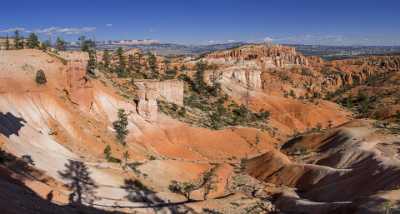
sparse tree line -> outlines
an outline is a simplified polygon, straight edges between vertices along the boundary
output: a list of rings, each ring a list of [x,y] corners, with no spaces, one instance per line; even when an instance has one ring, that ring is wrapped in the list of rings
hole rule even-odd
[[[31,49],[39,49],[45,51],[50,50],[48,49],[52,48],[52,44],[50,39],[43,42],[40,41],[38,36],[34,33],[33,32],[29,34],[26,38],[22,36],[18,30],[16,30],[13,37],[6,36],[5,41],[4,47],[6,50],[10,50]],[[57,37],[54,47],[56,51],[64,51],[66,48],[66,42],[61,37]]]
[[[164,77],[160,75],[159,69],[157,65],[157,57],[153,53],[149,52],[144,56],[140,51],[126,56],[125,51],[120,46],[116,51],[112,52],[109,50],[104,50],[102,54],[102,58],[95,67],[99,68],[102,71],[108,73],[112,73],[116,74],[118,78],[144,79],[163,79]],[[166,72],[165,76],[171,76],[175,77],[176,71],[170,69]]]
[[[129,77],[133,78],[158,79],[163,78],[168,79],[175,78],[177,69],[178,68],[168,69],[168,60],[164,62],[167,68],[165,77],[160,76],[160,73],[157,64],[157,57],[149,51],[144,57],[142,53],[138,52],[133,55],[125,56],[123,48],[119,48],[113,53],[108,50],[104,50],[102,59],[98,63],[96,45],[95,40],[87,39],[84,35],[78,38],[80,50],[88,53],[89,57],[87,67],[87,73],[91,76],[95,76],[96,68],[104,71],[116,73],[119,78],[125,78]],[[4,49],[8,50],[35,49],[46,51],[51,50],[55,52],[61,51],[65,51],[67,43],[63,38],[57,36],[55,43],[53,44],[50,39],[41,42],[39,38],[34,32],[30,33],[27,37],[23,37],[17,29],[12,37],[6,36],[4,44]]]

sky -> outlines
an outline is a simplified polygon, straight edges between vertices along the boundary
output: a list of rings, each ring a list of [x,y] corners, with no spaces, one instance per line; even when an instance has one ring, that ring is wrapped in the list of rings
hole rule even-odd
[[[65,1],[45,0],[25,0],[11,1],[7,0],[0,3],[0,36],[11,35],[14,30],[18,29],[25,34],[35,32],[43,39],[60,36],[70,41],[76,40],[81,34],[99,40],[142,39],[153,39],[165,43],[198,44],[209,44],[233,42],[260,42],[265,41],[277,43],[328,45],[400,45],[400,0],[152,0],[69,0]]]

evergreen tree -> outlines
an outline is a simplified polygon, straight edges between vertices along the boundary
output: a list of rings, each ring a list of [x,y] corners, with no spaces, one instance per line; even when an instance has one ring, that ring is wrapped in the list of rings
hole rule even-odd
[[[96,49],[96,47],[95,42],[89,39],[86,39],[85,35],[78,38],[78,39],[80,43],[81,51],[88,52],[89,52]]]
[[[43,51],[47,51],[47,47],[48,48],[45,43],[41,43],[40,49]]]
[[[57,37],[56,42],[56,49],[59,51],[65,51],[66,49],[66,43],[61,37]]]
[[[15,49],[22,49],[23,47],[23,43],[22,45],[20,34],[18,30],[15,31],[14,40],[14,45]]]
[[[127,163],[130,156],[128,151],[125,151],[123,154],[123,158],[125,161],[125,163]]]
[[[128,70],[132,72],[133,71],[135,70],[134,61],[134,56],[130,54],[128,57]]]
[[[149,67],[151,70],[151,71],[155,72],[156,70],[156,60],[157,60],[155,55],[153,53],[149,52],[148,57],[148,61]]]
[[[46,41],[41,43],[41,47],[40,47],[42,51],[47,51],[48,48],[51,47],[51,43],[50,40],[46,40]]]
[[[119,67],[125,69],[126,65],[125,56],[123,55],[124,53],[123,49],[120,46],[117,50],[118,64]]]
[[[94,51],[90,51],[88,52],[89,56],[89,59],[87,65],[87,74],[91,76],[95,76],[95,72],[97,64],[96,59],[96,55],[95,57],[96,53]]]
[[[40,43],[38,37],[35,33],[31,33],[28,38],[27,41],[27,47],[32,49],[37,48],[39,48]]]
[[[5,42],[6,50],[10,50],[10,43],[8,34],[7,33],[6,40],[6,44]]]
[[[122,48],[120,46],[117,50],[118,64],[117,69],[116,67],[116,72],[119,78],[120,77],[125,77],[127,76],[126,67],[126,63],[124,53]]]
[[[196,89],[198,93],[204,92],[204,91],[207,87],[206,83],[204,81],[204,73],[207,67],[207,64],[205,62],[201,61],[200,61],[196,63],[196,72],[195,77]]]
[[[159,77],[159,74],[157,70],[157,59],[155,55],[153,53],[149,52],[148,57],[148,61],[149,67],[152,72],[152,77],[155,79]]]
[[[85,46],[86,37],[84,36],[80,36],[78,39],[80,45],[81,51],[88,51],[88,47]]]
[[[191,192],[199,188],[198,186],[191,182],[180,182],[173,180],[172,180],[170,185],[168,187],[171,192],[183,195],[185,198],[186,196],[187,201],[191,201]]]
[[[128,122],[128,115],[126,114],[124,109],[119,109],[118,112],[118,120],[114,122],[113,123],[114,130],[116,131],[116,135],[117,139],[122,145],[126,145],[125,139],[129,132],[128,128],[127,130]]]
[[[141,63],[140,65],[141,58],[142,56],[140,52],[136,52],[138,53],[135,53],[134,60],[134,71],[136,72],[140,72],[141,68]]]
[[[124,163],[123,168],[125,171],[126,167],[127,165],[128,167],[128,161],[130,156],[128,151],[126,151],[123,153],[123,157]]]
[[[24,49],[25,47],[25,40],[22,38],[20,41],[20,49]]]
[[[104,50],[103,55],[102,61],[103,61],[104,68],[108,69],[110,66],[110,61],[111,61],[110,57],[111,59],[110,55],[109,50]]]

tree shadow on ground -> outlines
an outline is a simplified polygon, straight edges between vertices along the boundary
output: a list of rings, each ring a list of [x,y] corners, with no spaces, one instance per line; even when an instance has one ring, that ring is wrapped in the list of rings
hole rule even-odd
[[[61,172],[58,172],[61,177],[69,182],[66,187],[72,191],[69,196],[69,201],[71,205],[82,205],[84,201],[89,204],[92,204],[94,200],[94,189],[98,187],[90,176],[90,173],[87,166],[82,162],[73,160],[69,160],[69,162],[65,164],[65,170]]]
[[[24,155],[23,158],[19,158],[5,151],[0,148],[0,165],[1,165],[5,167],[15,173],[15,177],[19,180],[35,180],[42,175],[43,175],[40,171],[36,170],[32,167],[34,163],[32,159],[27,160],[28,155]]]
[[[96,208],[83,205],[78,206],[68,205],[63,206],[52,203],[52,201],[48,196],[47,200],[42,198],[24,184],[24,180],[33,180],[43,174],[32,166],[21,158],[15,157],[15,156],[0,149],[0,188],[1,192],[0,197],[0,205],[1,213],[18,214],[22,213],[25,214],[55,214],[53,213],[62,214],[109,214],[113,213],[118,214],[122,214],[122,212],[113,212],[102,210]]]
[[[122,187],[127,193],[126,197],[129,201],[134,202],[139,202],[147,204],[143,206],[131,207],[134,208],[150,208],[156,212],[168,211],[171,213],[196,213],[193,209],[184,205],[194,201],[188,201],[172,203],[164,200],[157,196],[155,192],[148,188],[138,180],[126,179]]]
[[[13,115],[12,113],[8,112],[5,114],[1,112],[0,113],[0,134],[2,134],[8,138],[12,135],[14,134],[18,136],[19,136],[19,132],[26,122],[23,118],[20,118]]]

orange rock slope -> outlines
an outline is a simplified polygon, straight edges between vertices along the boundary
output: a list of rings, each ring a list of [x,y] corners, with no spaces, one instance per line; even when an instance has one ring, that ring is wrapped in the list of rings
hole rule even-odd
[[[43,190],[56,190],[65,196],[71,193],[68,189],[56,187],[68,183],[61,172],[75,160],[86,165],[97,187],[93,198],[88,198],[86,204],[132,212],[132,210],[144,213],[156,212],[141,201],[131,200],[125,187],[130,180],[137,180],[147,187],[148,199],[160,202],[183,202],[183,196],[169,192],[169,185],[173,180],[200,183],[203,175],[209,171],[214,173],[215,186],[209,195],[211,202],[207,201],[179,208],[202,210],[201,207],[226,208],[231,204],[217,202],[239,197],[242,193],[229,187],[243,175],[237,172],[238,164],[249,158],[248,172],[259,180],[281,185],[312,188],[307,194],[307,199],[318,201],[322,190],[329,191],[330,182],[323,180],[329,175],[334,175],[332,182],[341,182],[342,175],[349,171],[329,164],[337,159],[331,150],[332,159],[312,159],[316,161],[325,161],[328,165],[314,163],[298,164],[277,149],[292,135],[299,132],[336,126],[351,120],[351,113],[331,102],[322,100],[314,93],[326,94],[344,86],[347,73],[351,80],[358,78],[365,79],[376,70],[366,71],[357,66],[359,62],[333,62],[329,65],[321,60],[304,57],[291,48],[279,46],[246,46],[241,48],[208,54],[203,60],[218,65],[215,71],[207,70],[205,79],[209,85],[219,82],[224,93],[237,103],[245,105],[254,111],[269,111],[268,132],[246,127],[230,127],[220,130],[211,130],[180,122],[158,112],[157,99],[183,105],[183,84],[175,80],[155,83],[142,81],[133,82],[138,96],[132,99],[121,96],[119,89],[100,73],[94,78],[86,77],[84,54],[73,52],[60,53],[65,59],[36,50],[0,51],[0,140],[2,149],[18,157],[30,157],[36,168],[54,180],[50,183],[45,181],[35,187],[42,196],[46,195]],[[117,143],[112,123],[118,119],[117,111],[124,108],[128,115],[128,133],[126,146]],[[132,164],[129,170],[116,163],[111,163],[105,160],[104,150],[109,145],[111,149],[111,156]],[[354,191],[346,195],[338,196],[330,192],[323,200],[351,200],[358,196]],[[48,84],[40,85],[35,82],[35,72],[40,69],[45,72]],[[193,192],[193,199],[201,199],[206,190],[204,186]],[[358,149],[351,150],[356,153],[369,147],[369,143],[360,143]],[[343,69],[326,75],[325,66]],[[312,149],[323,147],[318,140],[313,140]],[[377,67],[367,60],[362,63],[372,69]],[[67,197],[58,197],[61,203],[67,203]],[[351,141],[345,141],[344,148],[351,147]],[[162,207],[162,211],[174,213],[167,207]],[[251,200],[261,201],[250,193]],[[357,163],[347,158],[344,162]],[[237,208],[236,213],[243,211]],[[196,59],[188,63],[194,64]],[[365,137],[357,134],[359,138]]]

